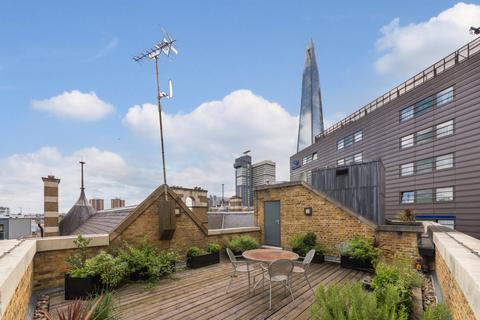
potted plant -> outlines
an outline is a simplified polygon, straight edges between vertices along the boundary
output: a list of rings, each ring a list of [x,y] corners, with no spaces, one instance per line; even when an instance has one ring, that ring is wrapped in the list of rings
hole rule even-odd
[[[311,232],[306,233],[301,233],[297,234],[290,238],[289,243],[291,247],[293,252],[297,253],[301,257],[305,257],[308,252],[312,249],[315,249],[315,255],[312,261],[314,263],[323,263],[325,260],[324,253],[325,249],[321,244],[317,243],[315,233]]]
[[[177,260],[177,256],[175,252],[170,250],[166,250],[159,253],[157,249],[146,241],[139,247],[135,247],[125,244],[125,248],[121,250],[119,255],[120,259],[127,264],[127,272],[130,280],[135,281],[147,281],[145,280],[154,281],[160,279],[160,278],[175,272],[175,261]]]
[[[341,266],[345,268],[367,271],[373,271],[374,266],[378,258],[380,251],[379,249],[373,246],[373,241],[362,236],[356,235],[349,241],[341,244],[340,248],[341,260]]]
[[[194,269],[214,264],[221,262],[219,258],[220,245],[216,244],[209,244],[206,251],[201,249],[197,247],[190,247],[187,252],[187,267]]]
[[[256,249],[260,246],[259,245],[256,239],[250,236],[246,235],[241,235],[237,236],[234,236],[230,241],[226,241],[225,246],[225,247],[231,249],[235,256],[241,256],[244,251]]]
[[[77,250],[70,256],[65,259],[65,262],[70,265],[69,271],[65,274],[64,283],[65,299],[68,300],[80,298],[85,298],[93,294],[98,293],[101,289],[100,278],[94,275],[85,268],[85,264],[87,259],[87,248],[91,240],[80,235],[74,240],[74,244],[77,246]]]

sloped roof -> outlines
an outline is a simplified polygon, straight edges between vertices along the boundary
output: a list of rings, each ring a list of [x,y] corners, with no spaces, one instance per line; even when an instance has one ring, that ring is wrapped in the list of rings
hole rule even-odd
[[[95,214],[95,210],[89,203],[85,195],[84,189],[82,186],[80,196],[75,204],[68,212],[62,220],[60,221],[59,226],[60,235],[70,235],[76,229],[80,226],[84,224],[91,216]]]
[[[125,207],[99,211],[93,215],[86,221],[72,232],[71,234],[109,234],[123,222],[123,220],[131,214],[135,210],[137,205]]]

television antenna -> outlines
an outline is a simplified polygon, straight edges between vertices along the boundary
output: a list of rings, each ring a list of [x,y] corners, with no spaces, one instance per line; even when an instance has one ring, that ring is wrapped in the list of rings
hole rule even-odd
[[[171,53],[178,54],[178,51],[173,45],[176,40],[171,38],[171,36],[163,28],[162,31],[164,35],[162,40],[157,43],[151,48],[134,57],[133,60],[136,62],[141,62],[147,59],[154,60],[155,62],[156,83],[157,91],[157,101],[159,117],[160,128],[161,146],[161,153],[162,157],[164,188],[165,200],[168,201],[167,188],[166,170],[165,157],[164,142],[163,131],[162,112],[161,99],[165,98],[169,99],[173,97],[173,87],[171,79],[168,83],[169,89],[168,94],[160,90],[158,61],[161,55],[163,54],[169,57]]]
[[[469,30],[471,34],[475,35],[479,35],[480,33],[480,27],[474,28],[476,27],[471,26]]]

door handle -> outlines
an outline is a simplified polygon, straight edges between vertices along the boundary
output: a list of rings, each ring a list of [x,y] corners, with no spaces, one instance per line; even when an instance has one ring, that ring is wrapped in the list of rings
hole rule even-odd
[[[279,223],[279,219],[276,219],[275,221],[278,225]]]

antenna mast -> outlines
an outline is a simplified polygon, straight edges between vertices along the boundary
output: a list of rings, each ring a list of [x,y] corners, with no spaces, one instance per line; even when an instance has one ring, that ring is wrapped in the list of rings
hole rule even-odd
[[[159,41],[153,48],[149,49],[137,56],[133,58],[135,62],[139,62],[147,58],[151,60],[155,60],[156,88],[157,86],[157,101],[159,117],[160,128],[161,148],[162,164],[163,168],[163,174],[164,190],[165,200],[168,201],[167,189],[166,168],[165,155],[164,144],[163,129],[162,112],[161,99],[164,98],[168,98],[168,99],[173,97],[172,85],[171,80],[169,80],[169,94],[160,91],[158,62],[159,58],[162,53],[169,57],[171,52],[178,54],[178,52],[173,45],[174,41],[166,31],[162,29],[164,34],[163,40]]]
[[[82,192],[83,192],[85,188],[84,187],[84,167],[85,163],[83,160],[78,162],[81,164],[81,188]]]

